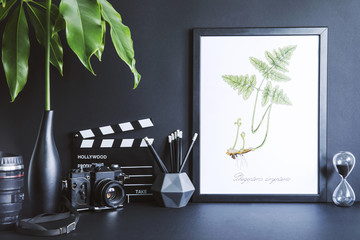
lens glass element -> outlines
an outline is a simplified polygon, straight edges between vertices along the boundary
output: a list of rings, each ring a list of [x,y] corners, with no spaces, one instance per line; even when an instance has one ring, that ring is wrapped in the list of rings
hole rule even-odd
[[[103,205],[114,208],[121,206],[124,203],[125,199],[125,192],[122,184],[118,181],[113,180],[109,179],[102,179],[98,184],[96,188],[96,192],[95,193],[98,200],[97,204]]]

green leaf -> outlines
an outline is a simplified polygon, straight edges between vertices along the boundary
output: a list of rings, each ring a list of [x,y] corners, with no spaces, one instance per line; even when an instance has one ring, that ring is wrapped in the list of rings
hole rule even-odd
[[[53,32],[52,35],[54,35],[54,34],[59,32],[65,29],[66,28],[66,24],[65,21],[61,15],[62,14],[59,14],[55,21],[55,22],[52,32]]]
[[[30,21],[31,22],[33,27],[34,27],[35,33],[37,40],[42,46],[46,47],[46,14],[38,9],[35,8],[28,4],[28,13]],[[50,39],[50,63],[58,69],[61,75],[63,74],[63,50],[58,33],[54,33],[52,37]]]
[[[66,23],[66,35],[67,41],[70,47],[85,67],[94,74],[90,61],[91,56],[96,53],[101,46],[102,42],[103,32],[102,30],[100,6],[97,0],[62,0],[59,9]]]
[[[41,1],[28,0],[24,1],[29,5],[29,4],[33,4],[35,6],[44,10],[45,11],[47,11],[47,1]],[[54,4],[51,4],[51,18],[54,20],[56,20],[60,14],[58,7]]]
[[[111,35],[112,41],[119,57],[129,66],[134,75],[134,88],[136,88],[140,81],[141,76],[138,72],[135,67],[135,60],[134,55],[133,42],[131,38],[131,34],[129,28],[122,23],[122,20],[120,15],[107,0],[98,0],[101,5],[102,15],[106,22],[110,25],[111,29],[110,33]]]
[[[99,60],[100,62],[101,60],[102,54],[104,50],[105,46],[105,42],[106,30],[106,23],[103,19],[102,22],[102,43],[98,50],[95,53],[95,54]]]
[[[54,4],[52,4],[51,7],[51,17],[55,22],[54,26],[52,26],[52,36],[60,31],[65,29],[65,21],[61,15],[58,7]],[[26,2],[34,5],[37,7],[42,9],[46,11],[47,9],[47,2],[45,1],[39,1],[27,0]]]
[[[0,21],[1,21],[6,18],[10,10],[16,2],[16,0],[11,0],[7,2],[6,1],[2,1],[2,6],[0,6]]]
[[[19,93],[24,87],[27,81],[28,71],[28,60],[30,52],[30,44],[28,34],[28,26],[24,12],[22,4],[17,7],[10,17],[6,25],[3,36],[2,47],[2,60],[6,77],[7,83],[8,84],[12,101],[13,102]]]
[[[257,76],[253,75],[249,78],[249,76],[247,75],[243,76],[231,75],[223,75],[222,77],[224,81],[228,83],[234,90],[237,90],[239,95],[243,95],[243,99],[246,100],[250,97],[255,88],[256,84],[256,77]]]

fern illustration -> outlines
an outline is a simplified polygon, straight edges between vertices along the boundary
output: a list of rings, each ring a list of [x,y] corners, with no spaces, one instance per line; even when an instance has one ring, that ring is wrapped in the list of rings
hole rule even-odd
[[[223,77],[224,81],[228,83],[234,90],[237,90],[239,95],[243,95],[244,100],[247,100],[250,96],[254,90],[256,85],[256,77],[257,76],[253,75],[250,77],[247,75],[243,76],[225,75]]]
[[[237,126],[237,133],[233,147],[227,150],[227,154],[234,158],[237,156],[253,151],[262,147],[265,143],[268,135],[270,122],[271,110],[273,105],[293,105],[285,92],[277,85],[271,82],[279,83],[291,81],[291,78],[285,74],[289,72],[288,67],[293,53],[296,49],[297,45],[293,45],[275,49],[271,52],[265,50],[265,56],[266,62],[254,57],[249,58],[251,64],[259,71],[263,78],[259,85],[257,87],[256,75],[239,75],[222,75],[223,80],[241,95],[244,100],[248,100],[253,93],[256,92],[255,102],[253,109],[251,129],[251,133],[255,135],[266,119],[266,131],[262,142],[258,146],[254,147],[245,148],[245,132],[241,133],[243,144],[242,148],[237,150],[236,146],[238,138],[240,125],[239,120],[235,123]],[[261,99],[261,105],[265,110],[260,119],[259,123],[255,126],[255,120],[260,93],[262,94]]]

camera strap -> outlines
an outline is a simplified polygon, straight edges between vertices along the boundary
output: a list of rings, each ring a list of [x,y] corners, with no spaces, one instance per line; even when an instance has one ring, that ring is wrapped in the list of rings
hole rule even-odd
[[[74,208],[66,197],[62,197],[64,198],[65,207],[69,210],[68,212],[60,213],[49,214],[45,213],[44,214],[40,214],[32,218],[24,219],[20,220],[17,229],[18,232],[30,235],[37,236],[55,236],[67,234],[74,230],[75,230],[77,224],[79,220],[79,214],[75,208]],[[64,222],[64,220],[67,220],[65,225],[61,225],[60,227],[48,228],[42,225],[41,224],[59,221]]]

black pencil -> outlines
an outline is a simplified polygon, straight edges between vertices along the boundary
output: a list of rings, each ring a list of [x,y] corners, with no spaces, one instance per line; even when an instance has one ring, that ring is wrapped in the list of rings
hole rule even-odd
[[[197,138],[198,134],[196,133],[195,133],[192,139],[192,142],[187,152],[181,167],[179,171],[179,173],[181,173],[186,163],[186,162],[188,159],[190,153]]]
[[[148,138],[146,136],[144,139],[150,150],[159,167],[162,171],[164,173],[168,173],[168,171],[164,164],[159,156],[156,151],[150,143]]]

